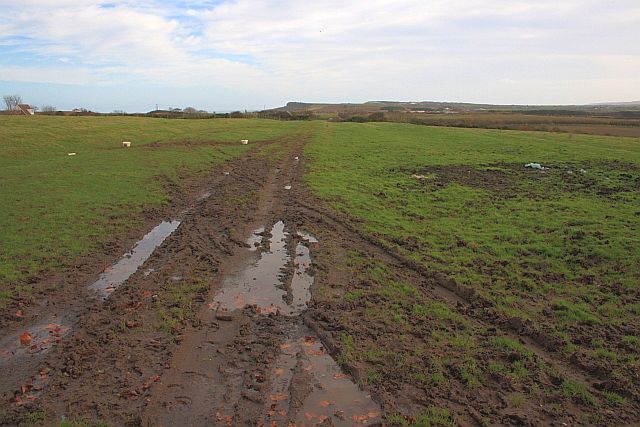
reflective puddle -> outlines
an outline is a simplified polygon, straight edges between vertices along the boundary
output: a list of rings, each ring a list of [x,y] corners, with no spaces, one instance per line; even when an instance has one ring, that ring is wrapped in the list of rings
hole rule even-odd
[[[381,411],[378,405],[351,380],[350,376],[344,374],[317,337],[298,318],[292,319],[290,339],[281,345],[281,352],[276,361],[270,377],[271,386],[263,422],[271,426],[292,426],[333,425],[337,426],[368,425],[381,422]],[[299,232],[294,237],[287,233],[284,222],[278,221],[268,232],[263,228],[255,230],[247,241],[250,251],[255,253],[249,265],[231,273],[223,283],[222,288],[209,306],[224,320],[231,320],[234,311],[253,304],[260,313],[276,313],[287,316],[296,316],[306,309],[311,297],[310,287],[313,283],[313,277],[310,273],[312,263],[309,246],[319,241],[311,235]],[[299,407],[292,412],[291,403],[292,380],[297,374],[310,378],[311,390]],[[289,252],[295,243],[293,270],[289,281],[285,274],[285,269],[292,258]]]
[[[137,242],[131,252],[127,253],[114,265],[101,274],[96,282],[92,283],[88,288],[96,291],[101,299],[107,299],[112,292],[132,275],[150,256],[157,247],[162,244],[165,239],[179,227],[181,221],[176,220],[162,222]],[[19,357],[27,355],[34,355],[46,352],[60,342],[62,338],[70,332],[73,324],[70,320],[57,316],[52,316],[35,325],[28,326],[23,330],[0,340],[0,366],[5,364]],[[146,277],[154,271],[151,267],[144,272]]]
[[[262,227],[261,228],[254,230],[249,238],[248,238],[246,243],[248,244],[251,251],[255,251],[261,243],[263,239],[263,235],[266,228]]]
[[[311,258],[308,243],[317,243],[317,239],[313,238],[313,242],[309,239],[306,244],[302,242],[297,243],[294,260],[294,271],[291,282],[292,302],[291,304],[295,311],[299,312],[306,309],[311,298],[310,288],[313,283],[313,277],[308,273],[311,266]]]
[[[290,287],[287,287],[283,271],[291,259],[288,247],[289,234],[285,230],[285,224],[279,220],[270,230],[270,236],[267,242],[263,242],[265,235],[265,229],[261,228],[254,231],[247,241],[250,251],[258,253],[257,259],[247,267],[231,273],[223,283],[221,291],[215,297],[211,307],[221,313],[227,313],[237,309],[241,309],[247,305],[255,306],[260,313],[277,313],[289,316],[296,315],[306,308],[311,296],[309,289],[314,279],[307,271],[311,263],[308,246],[300,241],[296,246],[296,254],[294,258],[294,269]],[[261,245],[265,247],[262,252],[257,250]]]
[[[301,325],[296,332],[296,337],[281,345],[281,352],[272,375],[272,388],[269,397],[270,401],[265,420],[266,425],[279,426],[304,426],[327,425],[340,426],[369,425],[381,422],[381,411],[378,405],[354,383],[349,375],[344,374],[317,337],[313,336],[309,329]],[[290,414],[291,397],[289,391],[296,366],[311,377],[311,391],[294,414]]]
[[[5,363],[14,358],[28,354],[36,354],[47,351],[55,345],[70,331],[71,327],[69,323],[64,319],[53,316],[39,324],[30,326],[23,331],[4,338],[0,344],[0,365]]]
[[[165,239],[177,229],[181,222],[178,219],[173,221],[163,221],[137,242],[131,252],[127,253],[114,265],[108,268],[105,272],[101,274],[97,281],[90,285],[89,289],[96,291],[102,299],[106,299],[114,290],[128,279],[151,255],[155,249],[163,243]]]

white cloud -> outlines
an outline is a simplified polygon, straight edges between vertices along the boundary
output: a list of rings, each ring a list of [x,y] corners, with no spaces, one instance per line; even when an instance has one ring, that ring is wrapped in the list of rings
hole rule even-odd
[[[640,94],[628,85],[638,83],[640,48],[632,43],[640,37],[640,15],[635,1],[604,2],[595,0],[539,1],[461,0],[355,0],[347,2],[335,0],[307,2],[280,0],[234,0],[215,5],[184,1],[167,5],[159,1],[112,1],[108,8],[100,1],[46,0],[0,1],[0,48],[10,48],[10,58],[0,62],[0,80],[97,84],[151,83],[172,86],[222,86],[265,95],[272,102],[291,99],[346,101],[387,98],[440,99],[497,102],[563,102],[556,93],[545,93],[545,87],[568,87],[561,92],[566,102],[587,102],[592,99],[640,99]],[[578,82],[590,81],[592,85],[571,84],[573,75]]]

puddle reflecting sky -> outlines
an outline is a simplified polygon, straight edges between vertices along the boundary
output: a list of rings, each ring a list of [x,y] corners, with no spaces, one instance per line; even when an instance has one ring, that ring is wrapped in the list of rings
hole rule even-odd
[[[381,411],[378,405],[352,381],[351,377],[343,373],[338,365],[328,353],[318,338],[314,336],[308,328],[300,325],[295,332],[295,337],[281,345],[281,353],[272,372],[271,389],[265,419],[265,425],[288,426],[293,420],[296,426],[330,425],[339,426],[370,425],[381,421]],[[312,389],[295,415],[290,414],[290,396],[289,389],[297,362],[301,361],[301,370],[311,375]]]
[[[296,315],[306,308],[311,296],[309,289],[314,279],[308,272],[311,261],[308,247],[302,243],[297,243],[294,261],[294,271],[291,285],[292,303],[290,304],[285,301],[287,294],[282,271],[291,259],[287,245],[287,239],[289,235],[285,230],[285,224],[281,221],[277,221],[270,230],[270,237],[264,249],[252,263],[231,274],[223,283],[221,291],[215,297],[212,307],[224,311],[231,311],[242,308],[247,305],[255,305],[260,313],[279,313],[283,315]],[[250,246],[250,251],[257,251],[257,245],[262,241],[265,228],[260,228],[252,233],[247,242]]]
[[[37,354],[48,351],[62,339],[71,329],[70,325],[67,321],[56,316],[53,316],[46,319],[40,324],[30,326],[23,331],[14,334],[3,339],[0,343],[0,366],[16,357],[31,354]]]
[[[137,242],[131,252],[127,253],[114,265],[108,268],[105,272],[101,274],[97,281],[90,285],[89,289],[94,290],[99,294],[101,298],[106,299],[112,292],[132,275],[151,255],[155,249],[163,243],[165,239],[177,229],[181,222],[178,219],[173,221],[163,221]]]

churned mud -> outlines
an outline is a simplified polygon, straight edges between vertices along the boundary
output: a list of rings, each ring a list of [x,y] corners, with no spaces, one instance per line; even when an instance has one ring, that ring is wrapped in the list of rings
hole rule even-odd
[[[316,425],[326,423],[337,426],[362,425],[372,425],[380,422],[382,413],[378,404],[373,401],[371,395],[361,390],[349,375],[344,373],[315,334],[303,324],[297,324],[287,340],[280,345],[280,355],[275,362],[271,374],[270,402],[264,420],[266,425]]]
[[[114,265],[105,269],[105,272],[100,275],[99,279],[89,286],[89,289],[97,292],[102,299],[106,299],[112,292],[132,275],[149,257],[158,246],[162,244],[167,237],[177,229],[180,224],[179,220],[163,221],[155,227],[139,241],[136,244],[132,251],[127,253]],[[201,197],[201,200],[207,197]]]
[[[331,422],[335,425],[369,425],[381,421],[381,410],[368,394],[360,389],[338,366],[316,335],[304,325],[301,315],[309,304],[314,277],[311,251],[321,243],[313,236],[298,230],[286,220],[288,213],[285,209],[291,186],[282,186],[295,172],[290,155],[270,178],[259,195],[253,225],[246,229],[245,248],[237,251],[223,263],[219,287],[214,287],[208,302],[197,315],[201,326],[187,331],[184,340],[171,361],[171,367],[153,390],[143,414],[143,423],[151,425],[174,425],[186,419],[197,425],[316,425]]]
[[[532,325],[501,317],[477,294],[402,257],[392,247],[361,231],[358,220],[336,212],[309,194],[304,182],[304,136],[258,145],[244,156],[222,165],[178,195],[168,209],[150,214],[137,234],[122,239],[91,260],[87,258],[76,269],[46,280],[68,284],[63,296],[44,290],[26,305],[20,320],[5,317],[0,342],[0,425],[32,424],[59,425],[62,420],[161,426],[188,425],[341,426],[421,423],[425,425],[634,425],[640,412],[634,387],[628,387],[625,406],[605,406],[615,382],[554,352],[554,342]],[[508,166],[468,173],[477,186],[500,184],[500,174],[511,173]],[[421,177],[410,185],[443,185],[426,170],[407,171]],[[439,172],[440,179],[467,179],[466,175]],[[580,186],[585,178],[568,175]],[[492,373],[482,377],[480,367]]]
[[[27,419],[51,426],[65,420],[103,421],[117,425],[332,425],[370,425],[382,422],[382,411],[370,394],[362,390],[349,374],[344,374],[319,336],[305,325],[302,316],[311,301],[314,278],[313,253],[322,242],[304,230],[304,224],[289,221],[303,140],[278,141],[284,152],[274,160],[257,148],[245,157],[223,165],[193,191],[192,201],[176,205],[165,217],[172,218],[147,229],[142,238],[131,239],[128,253],[107,263],[100,257],[101,271],[90,281],[90,274],[76,275],[74,289],[83,290],[76,299],[51,299],[48,316],[33,315],[1,339],[0,367],[6,374],[0,383],[4,402],[0,414],[3,425],[17,424]]]

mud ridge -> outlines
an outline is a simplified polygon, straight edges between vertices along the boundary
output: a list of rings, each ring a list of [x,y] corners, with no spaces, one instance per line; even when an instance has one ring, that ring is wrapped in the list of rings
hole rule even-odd
[[[298,205],[303,209],[306,215],[313,215],[325,222],[331,221],[334,226],[338,225],[374,247],[403,265],[426,278],[430,285],[438,287],[447,292],[446,300],[469,305],[474,308],[486,309],[493,308],[493,304],[478,294],[475,290],[458,284],[454,281],[439,274],[429,271],[424,267],[412,260],[407,259],[391,249],[384,243],[360,231],[346,220],[341,220],[331,213],[303,202],[297,201]],[[546,354],[550,357],[550,353],[560,348],[558,340],[533,327],[529,321],[523,322],[519,320],[507,318],[494,311],[488,312],[482,309],[481,313],[472,312],[473,316],[492,325],[497,325],[515,334],[526,346],[534,347],[535,353]],[[609,378],[607,373],[590,370],[586,367],[578,366],[601,382]],[[523,337],[529,338],[523,341]],[[574,371],[574,368],[566,368]],[[466,315],[470,314],[467,310]]]

